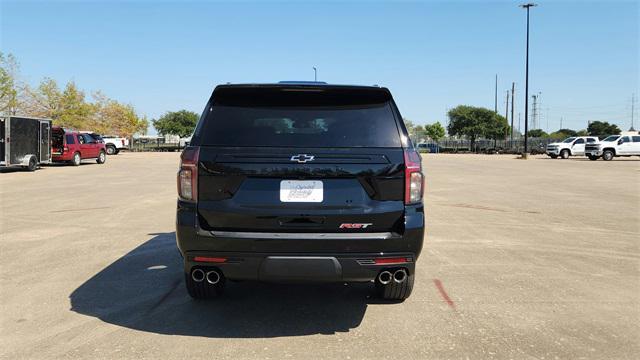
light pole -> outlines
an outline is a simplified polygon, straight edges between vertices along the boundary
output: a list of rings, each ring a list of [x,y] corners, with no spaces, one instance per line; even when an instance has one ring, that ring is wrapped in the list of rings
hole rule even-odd
[[[525,124],[524,139],[524,147],[523,158],[527,159],[528,155],[528,93],[528,89],[529,67],[529,11],[531,7],[538,6],[533,3],[528,3],[519,6],[525,8],[527,12],[527,19],[526,26],[527,24],[526,37],[526,63],[525,86],[525,113],[524,120]]]
[[[313,67],[314,73],[314,82],[317,82],[317,68],[315,67]]]

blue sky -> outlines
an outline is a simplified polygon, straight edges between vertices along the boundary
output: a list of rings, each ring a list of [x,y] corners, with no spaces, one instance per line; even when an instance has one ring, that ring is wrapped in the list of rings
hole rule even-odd
[[[460,104],[494,108],[494,76],[498,73],[499,111],[504,114],[506,90],[516,81],[516,113],[524,113],[524,67],[525,13],[516,2],[309,2],[125,2],[34,2],[1,0],[0,48],[6,53],[12,53],[20,60],[22,76],[31,84],[37,84],[45,75],[63,83],[72,80],[88,93],[100,89],[109,96],[134,105],[140,113],[154,119],[165,112],[184,108],[200,113],[214,86],[226,82],[272,82],[282,80],[313,80],[312,66],[318,66],[319,80],[335,83],[383,85],[390,88],[404,117],[418,123],[446,122],[446,110]],[[638,105],[640,14],[639,2],[573,2],[541,1],[531,14],[530,94],[541,92],[541,128],[555,130],[563,116],[563,127],[584,129],[588,120],[603,120],[616,123],[626,130],[631,118],[631,94],[635,92]],[[640,127],[636,110],[636,128]]]

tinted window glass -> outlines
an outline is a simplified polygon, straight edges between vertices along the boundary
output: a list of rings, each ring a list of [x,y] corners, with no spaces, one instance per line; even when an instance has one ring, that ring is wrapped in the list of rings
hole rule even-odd
[[[596,140],[593,138],[587,138],[587,143],[594,143]]]
[[[581,139],[577,139],[574,144],[583,144],[585,142],[584,139],[580,138]]]
[[[84,137],[84,143],[90,143],[95,142],[95,140],[91,135],[87,134],[82,134],[84,135],[80,135]]]
[[[66,137],[66,143],[69,144],[75,144],[75,139],[74,135],[70,134],[67,134]]]
[[[640,142],[640,136],[634,136],[633,137],[632,136],[633,142]]]
[[[339,106],[252,107],[214,105],[208,113],[201,133],[202,145],[245,146],[321,147],[401,147],[399,134],[391,107],[387,102],[383,104]]]
[[[630,142],[630,138],[626,136],[624,137],[623,137],[620,139],[622,143],[626,143]]]

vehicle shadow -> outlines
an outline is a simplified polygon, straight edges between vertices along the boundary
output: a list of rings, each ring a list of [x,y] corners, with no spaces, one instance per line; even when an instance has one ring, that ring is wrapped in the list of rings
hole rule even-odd
[[[71,310],[81,314],[97,317],[105,322],[142,331],[164,334],[223,338],[262,338],[346,332],[359,326],[365,314],[371,293],[371,284],[268,284],[253,282],[227,282],[225,293],[221,298],[207,301],[191,300],[184,287],[182,260],[175,243],[175,232],[154,234],[153,238],[128,253],[95,275],[70,294]]]

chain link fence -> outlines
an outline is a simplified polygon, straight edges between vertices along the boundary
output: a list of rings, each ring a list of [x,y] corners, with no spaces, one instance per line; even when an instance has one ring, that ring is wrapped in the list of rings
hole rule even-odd
[[[418,148],[421,152],[442,153],[480,153],[497,154],[501,153],[510,154],[518,154],[524,152],[524,139],[504,140],[490,140],[484,139],[478,140],[472,145],[470,140],[456,139],[445,139],[438,141],[427,141],[419,144]],[[547,146],[550,143],[559,141],[557,139],[541,138],[528,138],[528,149],[531,154],[540,154],[544,153]]]

